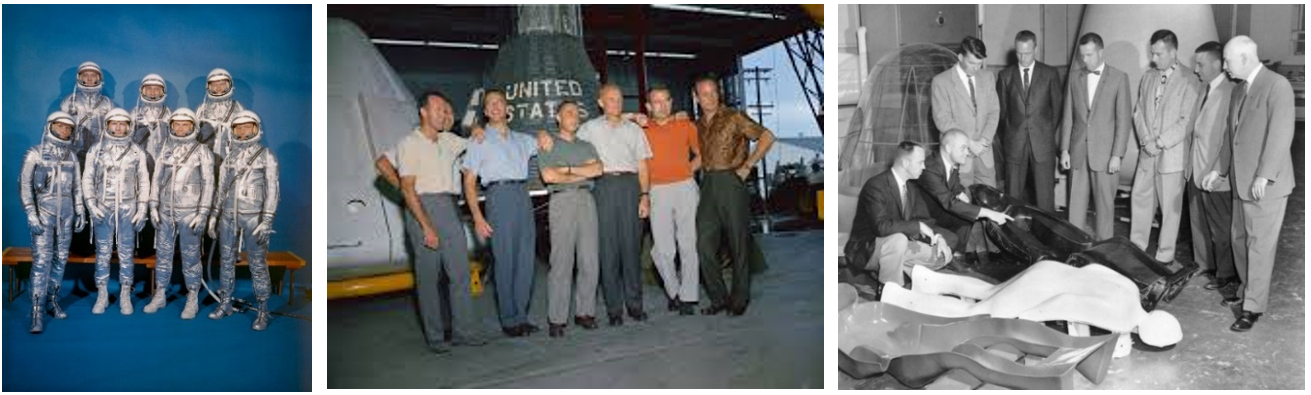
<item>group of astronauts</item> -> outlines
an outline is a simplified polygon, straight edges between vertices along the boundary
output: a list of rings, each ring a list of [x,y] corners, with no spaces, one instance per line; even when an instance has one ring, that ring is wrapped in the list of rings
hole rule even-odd
[[[232,77],[225,69],[214,69],[207,76],[206,97],[196,111],[185,108],[170,110],[164,103],[167,87],[163,78],[153,73],[143,78],[137,103],[130,112],[118,107],[102,92],[102,71],[95,62],[85,62],[77,68],[76,88],[47,119],[40,143],[26,151],[20,178],[20,194],[32,236],[33,266],[31,272],[31,333],[43,332],[43,314],[66,319],[58,300],[73,233],[82,231],[90,214],[91,237],[95,246],[95,282],[99,292],[91,313],[102,314],[107,307],[111,255],[116,247],[119,259],[120,307],[122,315],[132,314],[133,260],[137,235],[149,220],[155,228],[156,263],[153,296],[143,310],[150,315],[166,306],[175,250],[180,252],[187,293],[182,319],[195,318],[201,284],[201,239],[205,231],[219,243],[221,271],[217,305],[208,317],[216,320],[231,314],[236,262],[244,245],[251,271],[258,314],[251,328],[262,331],[268,325],[269,276],[266,255],[279,197],[278,165],[274,154],[262,144],[261,118],[233,99]]]

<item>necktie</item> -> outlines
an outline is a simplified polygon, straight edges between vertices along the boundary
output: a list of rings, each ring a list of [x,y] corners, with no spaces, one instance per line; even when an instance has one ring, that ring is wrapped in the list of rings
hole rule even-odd
[[[1030,85],[1029,70],[1030,69],[1027,68],[1023,69],[1023,85],[1026,95],[1027,93]]]
[[[911,217],[910,212],[908,197],[909,192],[907,184],[903,183],[902,186],[902,208],[903,220],[910,220]]]
[[[1209,87],[1208,88],[1204,94],[1203,100],[1201,102],[1201,106],[1199,106],[1199,109],[1204,108],[1204,107],[1206,103],[1207,99],[1209,99],[1209,94],[1211,90]]]
[[[1098,70],[1092,70],[1085,68],[1084,71],[1085,74],[1092,74],[1101,76],[1100,75],[1100,71]]]
[[[1155,92],[1154,105],[1158,107],[1161,103],[1161,99],[1167,82],[1168,75],[1164,73],[1161,76],[1160,83],[1157,87]]]
[[[977,108],[977,105],[975,97],[975,91],[972,76],[967,75],[969,81],[968,85],[971,101],[973,107]]]
[[[1237,111],[1238,110],[1237,114],[1234,118],[1234,125],[1233,123],[1234,130],[1237,130],[1241,118],[1243,107],[1247,97],[1247,87],[1249,84],[1246,80],[1238,88],[1243,89],[1244,93],[1238,105]]]

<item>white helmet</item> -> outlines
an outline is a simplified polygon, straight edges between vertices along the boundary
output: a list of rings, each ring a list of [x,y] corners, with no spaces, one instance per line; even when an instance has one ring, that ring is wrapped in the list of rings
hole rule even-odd
[[[87,93],[98,93],[104,82],[103,73],[100,67],[94,62],[88,61],[81,64],[78,68],[75,74],[75,86]],[[96,72],[101,78],[97,85],[91,86],[82,85],[81,80],[76,78],[78,75],[87,70]]]
[[[195,115],[193,111],[187,108],[179,108],[173,112],[169,119],[169,122],[178,121],[188,121],[195,122]]]
[[[72,117],[68,113],[61,111],[55,111],[48,116],[46,125],[47,135],[46,139],[52,139],[56,144],[66,145],[72,142],[73,136],[71,133],[67,139],[56,136],[51,125],[56,122],[66,124],[72,127],[76,125]]]
[[[102,131],[102,139],[109,139],[119,141],[127,141],[131,139],[132,120],[127,111],[121,108],[114,108],[106,114],[105,121],[105,127]],[[109,125],[113,121],[124,121],[128,123],[129,134],[128,133],[121,137],[114,136],[110,130]]]
[[[206,88],[206,93],[209,98],[218,99],[225,99],[230,97],[234,89],[232,82],[233,81],[229,72],[221,68],[217,68],[209,72],[206,83],[222,80],[228,80],[230,85],[227,92],[217,95],[210,94],[209,90]]]
[[[195,115],[192,110],[185,108],[182,108],[175,110],[169,118],[170,131],[168,134],[170,138],[180,140],[193,140],[196,138]],[[180,137],[171,132],[172,130],[172,124],[177,121],[191,121],[193,126],[190,133]]]
[[[247,140],[255,140],[262,136],[262,123],[260,117],[255,112],[248,110],[243,110],[234,115],[232,121],[228,124],[233,131],[236,125],[248,123],[256,123],[256,135]],[[243,141],[236,139],[235,133],[231,133],[230,138],[234,141]]]
[[[166,90],[165,82],[163,78],[157,74],[152,73],[144,77],[141,83],[141,90],[143,93],[146,86],[158,86]],[[165,93],[153,100],[145,96],[142,92],[139,98],[143,101],[154,104],[162,102],[166,96],[166,91]]]
[[[207,82],[211,82],[224,79],[231,81],[231,77],[229,73],[224,69],[220,68],[216,68],[208,74]]]
[[[75,123],[72,117],[68,113],[61,111],[55,111],[49,115],[47,119],[47,123],[58,122],[66,124],[70,126],[75,126]]]
[[[93,70],[99,74],[103,74],[102,73],[101,69],[96,62],[88,61],[81,64],[77,71],[77,75],[84,71],[89,70]]]

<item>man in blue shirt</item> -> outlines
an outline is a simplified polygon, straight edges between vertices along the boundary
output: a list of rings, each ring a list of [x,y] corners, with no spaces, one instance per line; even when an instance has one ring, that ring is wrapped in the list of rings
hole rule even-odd
[[[530,160],[537,152],[537,145],[533,138],[525,134],[513,132],[508,125],[508,105],[504,92],[490,88],[483,96],[483,107],[487,120],[484,137],[480,142],[475,139],[468,144],[464,161],[464,182],[465,194],[477,234],[485,239],[494,237],[491,244],[494,260],[494,273],[500,322],[504,333],[511,337],[525,336],[540,329],[528,321],[527,312],[530,301],[535,259],[534,254],[535,230],[526,181]],[[487,196],[486,203],[489,214],[486,218],[478,204],[479,178]]]

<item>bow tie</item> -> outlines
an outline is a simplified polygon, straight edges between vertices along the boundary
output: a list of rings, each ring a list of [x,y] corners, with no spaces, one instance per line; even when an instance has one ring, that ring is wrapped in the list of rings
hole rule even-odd
[[[1101,71],[1097,70],[1090,70],[1085,68],[1083,71],[1085,75],[1089,74],[1100,75]]]

